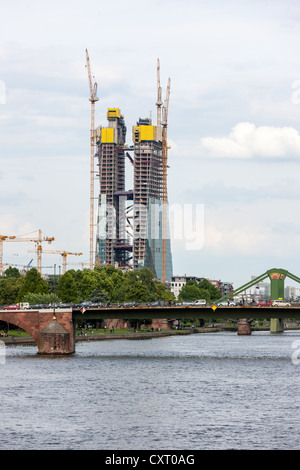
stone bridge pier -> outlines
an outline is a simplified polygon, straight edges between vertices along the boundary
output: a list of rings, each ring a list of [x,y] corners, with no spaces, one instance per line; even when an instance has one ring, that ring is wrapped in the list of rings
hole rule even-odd
[[[59,355],[60,354],[71,354],[75,352],[75,325],[73,322],[71,309],[62,310],[54,312],[53,309],[38,311],[31,310],[19,311],[0,311],[0,320],[15,325],[19,327],[31,335],[37,346],[39,354]]]
[[[243,319],[239,319],[238,324],[237,322],[238,331],[238,335],[251,335],[251,319],[250,321],[245,318]]]

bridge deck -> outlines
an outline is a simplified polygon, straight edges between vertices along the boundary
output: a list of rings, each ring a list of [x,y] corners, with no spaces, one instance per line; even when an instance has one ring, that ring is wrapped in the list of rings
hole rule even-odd
[[[9,313],[18,315],[18,313],[30,313],[39,312],[40,314],[59,313],[68,313],[72,314],[73,320],[82,319],[90,320],[97,319],[167,319],[171,320],[180,319],[232,319],[237,320],[242,318],[249,319],[288,318],[300,320],[300,306],[284,307],[267,307],[245,306],[219,306],[215,310],[210,306],[200,307],[202,306],[159,306],[155,307],[141,306],[135,307],[95,307],[87,309],[83,313],[77,308],[50,309],[32,310],[0,310],[0,321],[1,319],[1,314],[5,314]]]
[[[200,318],[207,319],[218,318],[235,319],[237,320],[243,318],[249,319],[288,318],[300,319],[300,307],[263,307],[241,306],[220,306],[214,311],[210,305],[205,307],[193,306],[172,306],[144,307],[139,306],[137,307],[110,307],[92,308],[85,310],[83,314],[79,309],[73,309],[73,319],[80,319],[143,319],[196,319]]]

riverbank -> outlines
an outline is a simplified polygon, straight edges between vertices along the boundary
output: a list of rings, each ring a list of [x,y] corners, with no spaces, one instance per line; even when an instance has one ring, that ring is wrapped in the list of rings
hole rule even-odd
[[[75,341],[98,340],[125,339],[131,340],[140,339],[150,339],[154,338],[172,336],[177,335],[177,336],[194,334],[201,333],[214,332],[221,331],[221,328],[196,328],[198,329],[176,330],[163,330],[151,332],[138,332],[120,333],[109,333],[97,335],[98,334],[88,334],[85,336],[77,336]]]
[[[168,330],[137,332],[118,333],[114,333],[106,332],[108,333],[95,334],[91,332],[81,335],[76,335],[75,342],[90,341],[117,340],[123,339],[130,340],[150,339],[155,338],[160,338],[164,337],[177,335],[178,336],[194,334],[201,333],[205,333],[222,331],[222,328],[197,328],[199,329],[176,330]],[[9,336],[5,337],[0,337],[1,341],[8,345],[12,345],[16,344],[20,345],[25,344],[35,344],[33,339],[30,337],[20,336],[22,337],[14,336]]]
[[[155,338],[159,338],[171,336],[181,336],[193,334],[200,334],[230,331],[237,331],[236,327],[206,327],[202,328],[179,330],[144,331],[142,332],[135,331],[123,333],[117,332],[110,332],[95,334],[88,330],[87,334],[76,335],[75,342],[90,341],[120,340],[122,339],[129,340],[145,340]],[[7,345],[24,345],[35,344],[34,340],[29,336],[20,336],[15,335],[4,337],[0,336],[0,341],[3,341]],[[263,327],[259,327],[252,329],[252,332],[259,331],[269,331],[269,328]],[[298,328],[289,328],[289,327],[284,330],[289,330],[300,329]]]

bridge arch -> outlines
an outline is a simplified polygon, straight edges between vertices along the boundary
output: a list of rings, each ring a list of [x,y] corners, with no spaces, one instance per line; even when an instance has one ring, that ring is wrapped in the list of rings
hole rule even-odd
[[[22,311],[18,310],[14,311],[0,311],[0,321],[5,321],[18,327],[23,329],[25,331],[32,337],[38,348],[38,352],[44,354],[58,354],[62,353],[66,354],[74,352],[75,338],[75,329],[72,316],[72,310],[70,309],[58,312],[54,315],[53,310],[47,310],[36,311],[30,310]],[[60,340],[63,336],[63,342]]]
[[[32,337],[38,347],[38,333],[36,327],[33,322],[28,323],[28,319],[24,318],[24,316],[19,314],[19,312],[6,312],[1,314],[0,320],[8,323],[18,327],[25,331],[27,333]]]

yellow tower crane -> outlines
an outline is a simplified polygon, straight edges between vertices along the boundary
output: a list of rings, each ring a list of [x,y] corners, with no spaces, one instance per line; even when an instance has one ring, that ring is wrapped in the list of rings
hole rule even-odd
[[[166,252],[167,230],[167,216],[168,204],[167,181],[168,155],[167,133],[168,115],[170,92],[170,77],[168,79],[165,103],[163,104],[161,96],[160,75],[160,64],[158,58],[157,63],[157,126],[162,128],[162,273],[161,280],[166,282]]]
[[[65,251],[53,250],[43,250],[43,253],[50,254],[60,254],[62,257],[62,273],[63,275],[66,271],[67,265],[67,257],[68,255],[72,255],[79,256],[83,254],[84,253],[74,253]],[[30,249],[29,252],[31,251]]]
[[[91,118],[90,141],[90,268],[93,269],[95,261],[94,242],[94,229],[95,225],[94,216],[94,186],[95,166],[94,162],[95,150],[95,104],[99,99],[97,96],[97,82],[93,82],[91,71],[89,55],[86,48],[86,65],[88,72],[89,88],[90,92],[91,110]]]
[[[6,237],[8,238],[4,241],[17,242],[33,242],[36,244],[36,248],[35,252],[37,253],[37,269],[40,274],[41,274],[42,262],[42,242],[46,241],[50,243],[56,239],[53,237],[44,237],[42,236],[42,232],[39,228],[39,230],[37,230],[38,234],[38,236],[34,237],[27,237],[27,235],[31,235],[31,233],[36,233],[34,232],[30,232],[30,233],[18,236]],[[3,251],[3,245],[2,247],[2,253]]]

